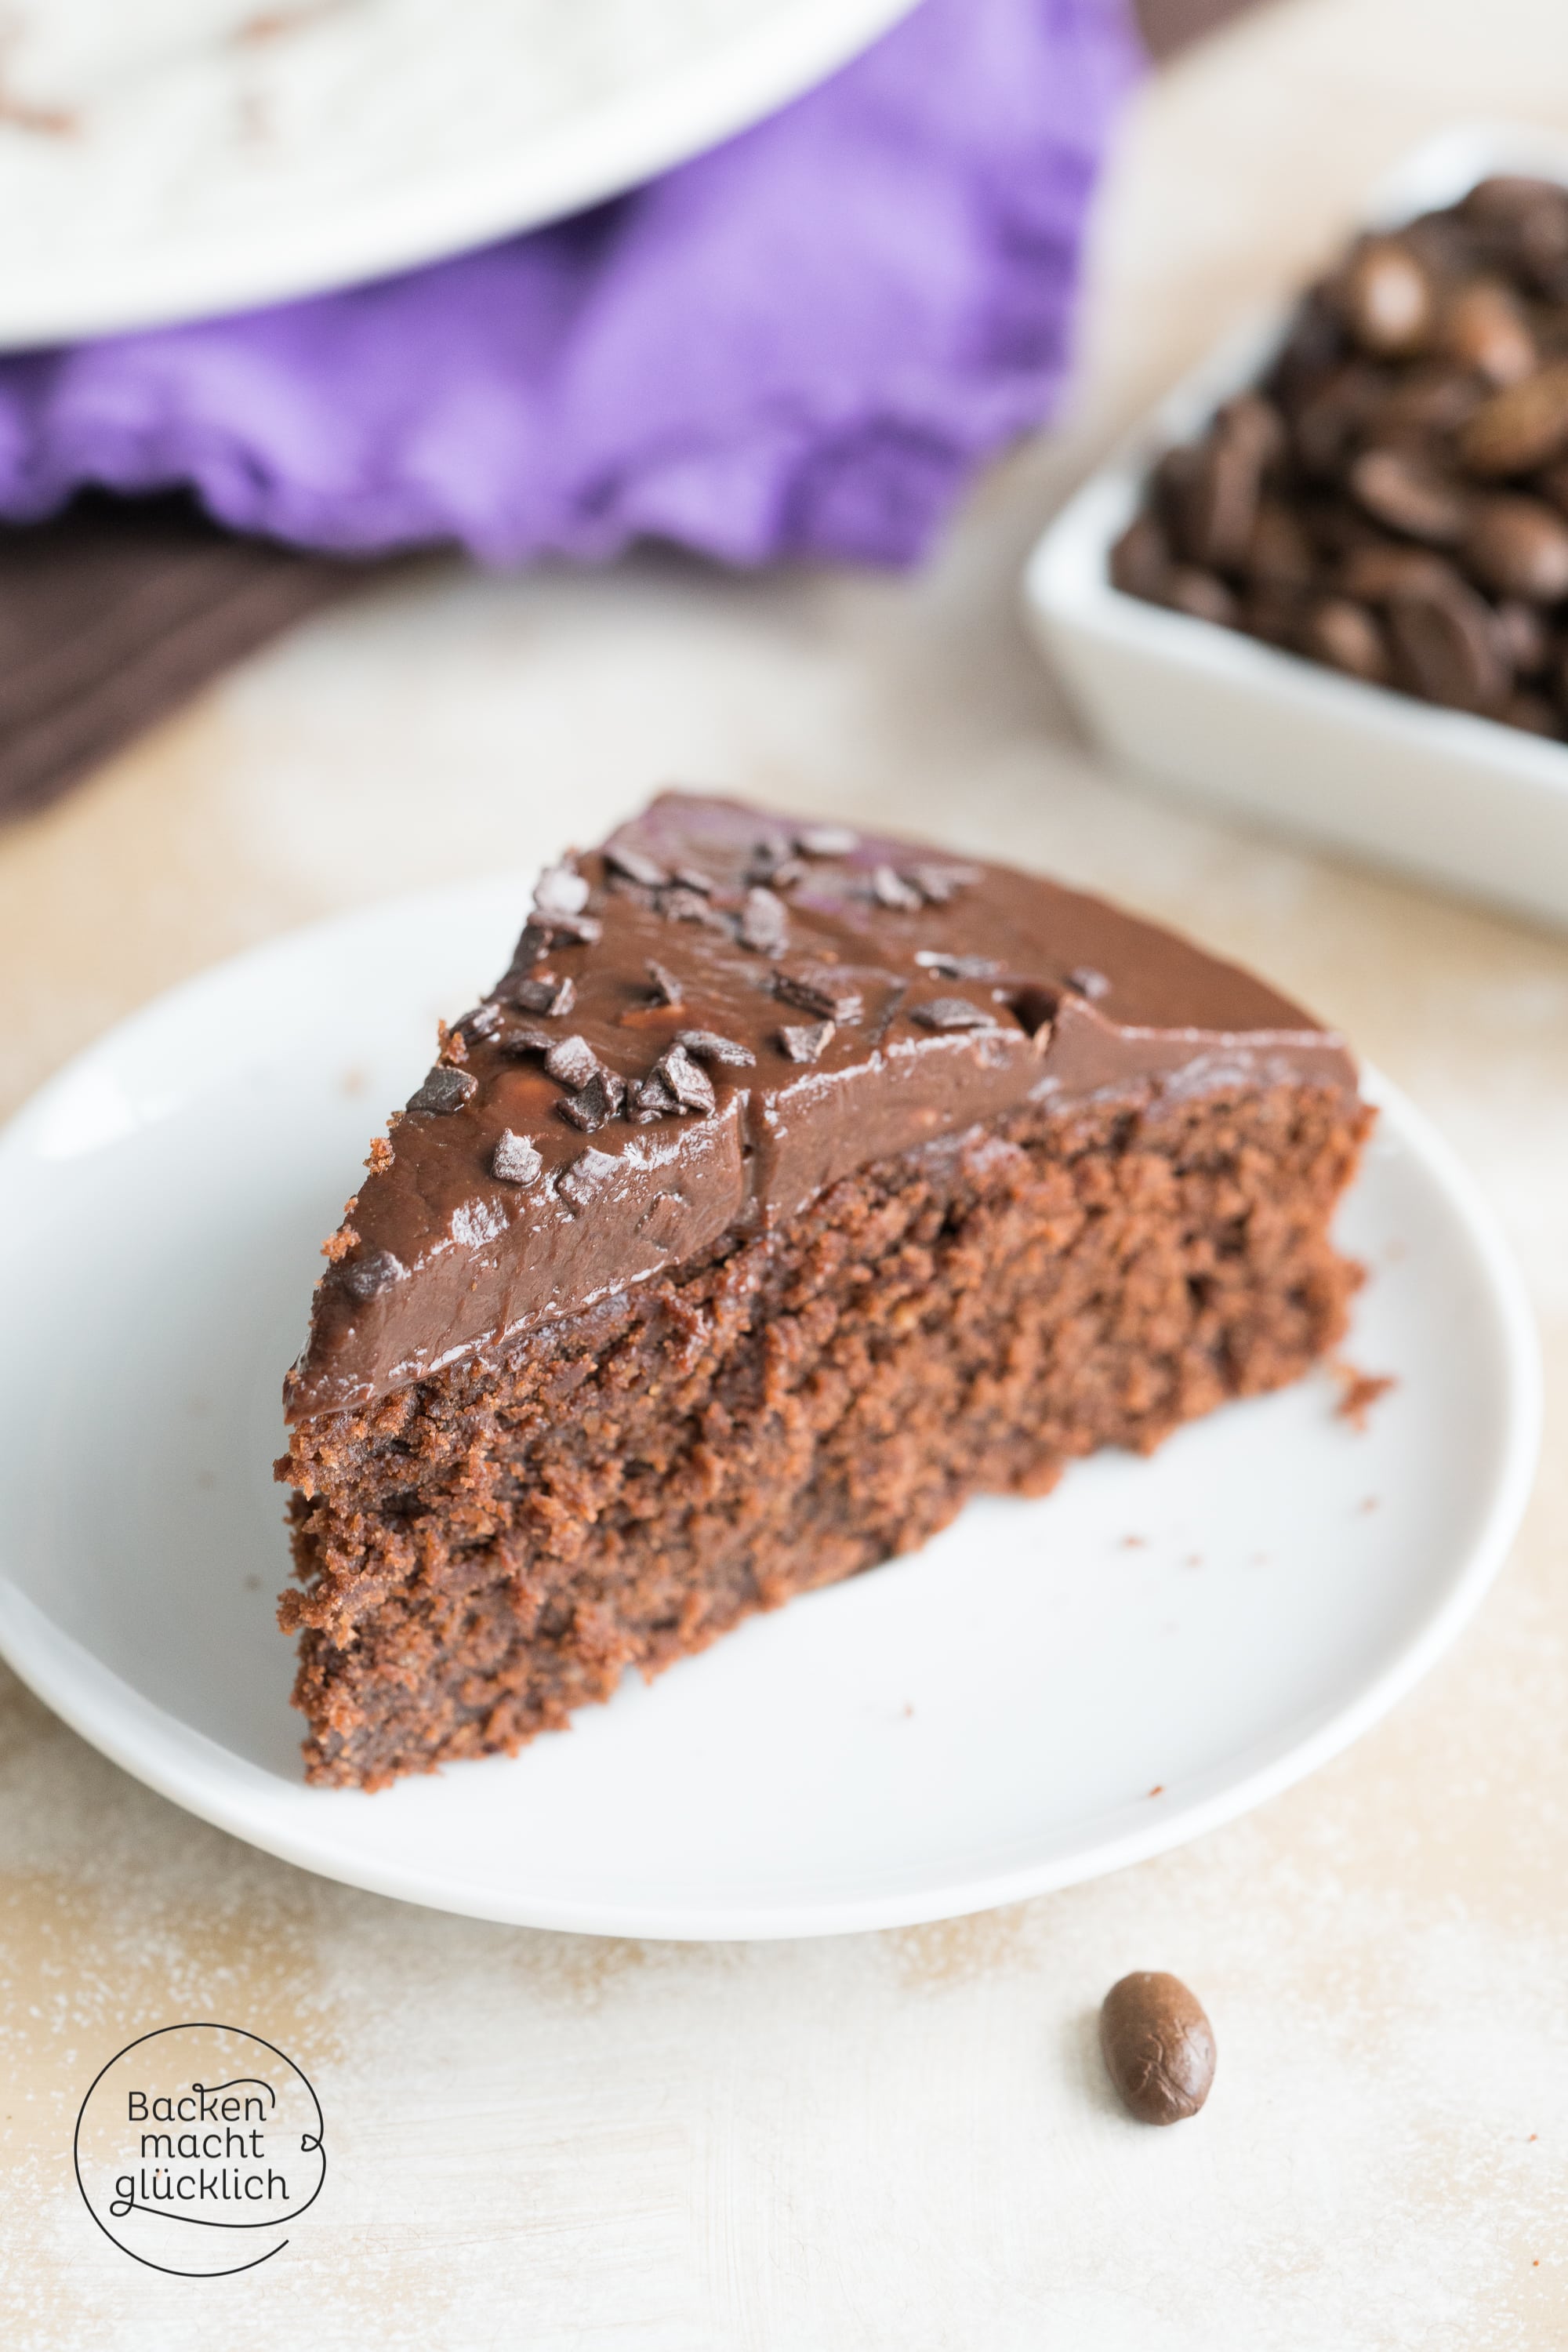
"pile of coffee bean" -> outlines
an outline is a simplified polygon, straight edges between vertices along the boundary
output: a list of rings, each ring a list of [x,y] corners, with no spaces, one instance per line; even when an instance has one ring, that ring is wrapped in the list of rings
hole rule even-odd
[[[1545,735],[1568,739],[1568,190],[1548,181],[1511,176],[1483,180],[1455,207],[1425,215],[1395,233],[1366,236],[1301,299],[1280,352],[1258,385],[1225,404],[1200,441],[1169,449],[1152,470],[1143,508],[1111,551],[1111,580],[1124,592],[1240,631],[1359,678]]]

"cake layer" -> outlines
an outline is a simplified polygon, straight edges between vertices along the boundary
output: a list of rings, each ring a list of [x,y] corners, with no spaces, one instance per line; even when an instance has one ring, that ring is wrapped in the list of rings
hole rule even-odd
[[[395,1122],[330,1249],[306,1350],[285,1387],[289,1419],[363,1409],[483,1349],[493,1350],[788,1220],[847,1173],[1028,1105],[1056,1114],[1105,1101],[1144,1102],[1310,1082],[1354,1104],[1355,1071],[1342,1043],[1249,974],[1099,900],[1014,870],[947,857],[916,845],[774,817],[731,802],[669,793],[595,852],[546,874],[511,967],[496,990],[446,1038],[441,1061]]]
[[[1183,1420],[1295,1379],[1339,1337],[1357,1273],[1333,1252],[1327,1230],[1370,1117],[1329,1063],[1303,1078],[1217,1077],[1068,1108],[1028,1099],[955,1134],[881,1158],[827,1184],[791,1218],[730,1229],[689,1261],[359,1407],[296,1426],[289,1454],[295,1560],[305,1589],[285,1597],[282,1622],[302,1634],[296,1700],[310,1719],[307,1769],[316,1781],[371,1786],[446,1759],[510,1749],[613,1690],[628,1664],[652,1673],[754,1612],[921,1544],[975,1492],[1042,1494],[1072,1459],[1108,1443],[1148,1450]],[[963,1639],[964,1593],[953,1592],[954,1640]]]

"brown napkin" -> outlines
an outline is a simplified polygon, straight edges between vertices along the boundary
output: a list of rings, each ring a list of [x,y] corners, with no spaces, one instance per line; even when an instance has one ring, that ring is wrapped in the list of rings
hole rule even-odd
[[[239,658],[304,615],[352,591],[387,567],[332,562],[231,535],[204,518],[192,500],[177,496],[133,502],[85,497],[53,521],[25,528],[0,528],[0,820],[37,809]]]

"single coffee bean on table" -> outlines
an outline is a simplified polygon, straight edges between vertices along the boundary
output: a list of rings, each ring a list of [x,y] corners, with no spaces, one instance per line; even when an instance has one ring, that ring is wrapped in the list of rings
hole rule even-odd
[[[1568,190],[1542,179],[1500,174],[1478,184],[1458,204],[1356,242],[1301,299],[1277,355],[1258,383],[1222,404],[1199,439],[1167,449],[1152,469],[1141,508],[1110,553],[1110,580],[1119,590],[1372,684],[1568,741]]]
[[[1100,2043],[1109,2076],[1125,2107],[1138,2120],[1161,2126],[1191,2117],[1200,2110],[1209,2095],[1216,2064],[1213,2030],[1200,2002],[1178,1978],[1164,1972],[1138,1971],[1120,1979],[1105,1998],[1100,2013]]]

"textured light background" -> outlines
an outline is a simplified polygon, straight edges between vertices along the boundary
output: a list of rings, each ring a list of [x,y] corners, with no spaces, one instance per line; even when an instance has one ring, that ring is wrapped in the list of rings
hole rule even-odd
[[[525,2346],[528,2352],[1484,2352],[1568,2343],[1568,941],[1233,832],[1118,786],[1082,747],[1015,622],[1015,577],[1030,539],[1100,446],[1235,315],[1326,251],[1370,177],[1427,130],[1481,112],[1568,125],[1568,20],[1554,0],[1290,0],[1195,50],[1150,89],[1131,126],[1102,220],[1079,425],[993,475],[936,567],[914,583],[833,576],[737,583],[653,560],[595,579],[472,580],[443,567],[308,627],[49,815],[0,839],[0,1098],[13,1102],[107,1023],[213,958],[339,905],[493,866],[530,794],[587,839],[661,777],[715,782],[1054,866],[1252,960],[1335,1019],[1432,1114],[1489,1192],[1527,1270],[1548,1343],[1547,1463],[1516,1558],[1461,1648],[1379,1732],[1289,1797],[1179,1854],[1014,1910],[916,1930],[789,1947],[668,1948],[553,1937],[428,1915],[306,1877],[193,1822],[116,1772],[0,1674],[0,2338],[26,2349]],[[279,2042],[321,2089],[332,2160],[326,2194],[287,2252],[259,2277],[203,2284],[139,2272],[92,2229],[69,2173],[74,2111],[100,2063],[140,2032],[205,2013]],[[1091,2012],[1110,1980],[1134,1965],[1182,1972],[1209,2004],[1223,2054],[1210,2109],[1174,2133],[1142,2132],[1110,2106],[1092,2051]]]

